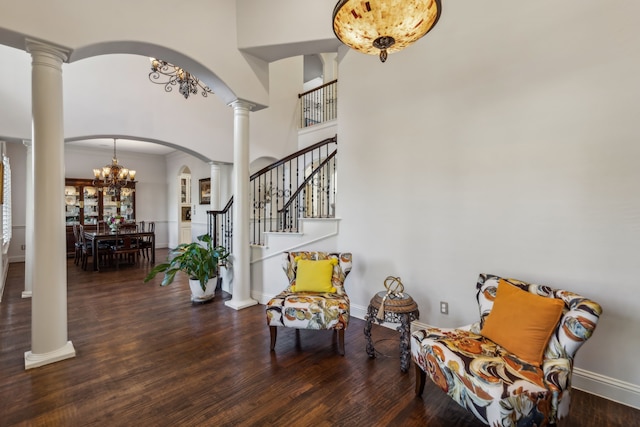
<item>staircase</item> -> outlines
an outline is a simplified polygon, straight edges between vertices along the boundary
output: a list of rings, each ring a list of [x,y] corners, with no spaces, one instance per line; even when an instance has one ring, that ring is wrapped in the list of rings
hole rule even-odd
[[[337,81],[333,81],[298,96],[300,113],[299,146],[307,147],[284,158],[262,169],[250,177],[250,235],[251,253],[250,257],[251,297],[263,304],[280,291],[286,283],[286,277],[282,273],[280,257],[283,252],[309,247],[331,251],[337,247],[339,219],[335,218],[335,210],[337,190],[337,139],[336,135],[337,121]],[[233,252],[233,197],[221,211],[207,211],[208,224],[207,228],[216,245],[224,246]],[[233,263],[222,270],[222,289],[233,294]],[[366,314],[364,308],[353,307],[354,313]]]
[[[264,246],[267,233],[299,233],[301,229],[301,220],[308,219],[334,218],[337,177],[337,136],[321,141],[286,157],[262,169],[251,176],[249,185],[251,201],[250,230],[251,245]],[[208,211],[208,232],[214,239],[214,243],[232,250],[232,237],[233,197],[221,211]]]
[[[298,234],[301,230],[301,220],[334,218],[337,177],[337,136],[321,140],[262,169],[250,177],[251,209],[250,218],[250,245],[265,247],[266,236],[275,233]],[[310,135],[326,134],[326,130],[316,133],[317,129],[337,118],[337,80],[333,80],[312,90],[299,94],[300,129]],[[232,251],[233,211],[233,197],[221,211],[207,211],[208,233],[213,237],[215,245],[222,245]]]

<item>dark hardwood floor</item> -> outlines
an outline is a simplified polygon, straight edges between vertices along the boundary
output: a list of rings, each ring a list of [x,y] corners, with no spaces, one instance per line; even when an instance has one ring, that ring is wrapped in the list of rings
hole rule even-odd
[[[374,325],[373,336],[378,350],[386,355],[370,360],[365,352],[364,321],[353,318],[345,335],[346,356],[338,356],[336,340],[331,332],[302,331],[298,341],[294,330],[280,329],[275,353],[269,352],[269,336],[263,305],[236,311],[223,305],[230,295],[218,293],[213,303],[192,306],[184,277],[168,287],[158,287],[159,281],[144,284],[142,278],[149,267],[143,259],[141,266],[96,273],[83,271],[68,260],[68,335],[78,353],[75,358],[24,371],[24,352],[30,350],[30,300],[21,298],[24,282],[24,263],[11,264],[3,300],[0,305],[0,426],[188,426],[203,425],[226,426],[264,426],[277,425],[300,426],[482,426],[475,419],[428,382],[423,398],[414,397],[414,368],[404,375],[399,370],[398,332]],[[640,411],[575,390],[571,413],[559,426],[639,426]],[[158,261],[166,258],[166,250],[159,250]]]

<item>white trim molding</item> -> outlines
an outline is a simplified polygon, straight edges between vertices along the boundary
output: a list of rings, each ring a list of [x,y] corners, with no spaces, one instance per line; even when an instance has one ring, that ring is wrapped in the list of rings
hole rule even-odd
[[[37,354],[30,351],[24,352],[25,370],[26,370],[57,362],[63,360],[75,357],[76,355],[75,349],[71,341],[67,341],[67,343],[60,348],[53,351],[41,354]]]
[[[585,370],[574,366],[572,382],[572,387],[579,390],[602,397],[603,398],[635,408],[640,410],[640,386]]]

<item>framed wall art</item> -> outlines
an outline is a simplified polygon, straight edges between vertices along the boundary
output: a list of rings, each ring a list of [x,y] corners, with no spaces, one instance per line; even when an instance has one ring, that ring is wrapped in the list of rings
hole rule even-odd
[[[199,204],[211,204],[211,178],[199,179]]]

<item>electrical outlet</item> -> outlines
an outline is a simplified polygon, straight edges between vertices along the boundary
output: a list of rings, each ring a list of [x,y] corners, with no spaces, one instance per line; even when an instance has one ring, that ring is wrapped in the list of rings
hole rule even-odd
[[[26,245],[24,244],[21,245],[21,250],[25,251],[24,250],[26,249]]]
[[[447,315],[448,313],[448,302],[445,302],[441,301],[440,304],[440,310],[441,314],[443,314]]]

